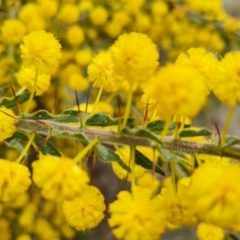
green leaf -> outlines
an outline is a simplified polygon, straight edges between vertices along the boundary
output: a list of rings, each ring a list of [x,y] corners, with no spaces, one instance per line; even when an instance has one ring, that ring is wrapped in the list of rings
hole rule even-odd
[[[5,140],[4,143],[9,147],[16,149],[19,153],[23,152],[24,148],[24,147],[19,139],[15,138],[11,138],[13,137],[10,138]]]
[[[28,141],[28,137],[25,134],[18,131],[16,132],[15,132],[13,136],[10,138],[9,138],[4,141],[7,146],[13,148],[14,148],[19,152],[21,153],[24,149],[24,146],[22,145],[22,141]]]
[[[153,168],[153,162],[150,160],[143,154],[140,151],[136,150],[135,151],[135,163],[141,166],[146,169],[152,170]],[[163,176],[165,176],[165,174],[163,170],[156,164],[156,172]]]
[[[168,150],[163,148],[164,147],[159,146],[158,148],[157,146],[157,150],[158,150],[160,154],[163,159],[164,160],[168,162],[172,161],[179,162],[186,162],[186,159],[185,158],[174,153]]]
[[[220,149],[222,149],[235,145],[240,144],[240,139],[234,136],[227,136],[225,140],[225,142],[222,148]]]
[[[107,126],[118,125],[120,121],[121,123],[123,119],[124,118],[113,118],[108,115],[109,114],[103,113],[96,113],[88,118],[85,123],[88,126]],[[130,118],[128,118],[127,123],[130,123],[134,121],[134,119]]]
[[[10,87],[11,86],[6,86],[0,89],[0,97],[2,97],[7,91],[8,93],[8,91]]]
[[[161,120],[158,120],[150,122],[146,125],[146,128],[150,130],[151,131],[155,132],[159,132],[163,131],[164,127],[166,122]],[[172,122],[169,127],[168,130],[174,130],[176,125],[174,122]]]
[[[96,153],[99,159],[105,162],[111,163],[112,162],[116,162],[124,169],[128,172],[130,172],[131,171],[129,167],[125,164],[115,152],[108,148],[100,144],[99,144],[95,146]]]
[[[121,133],[126,135],[137,136],[147,138],[152,140],[156,142],[161,144],[161,142],[159,138],[159,136],[152,132],[146,129],[139,128],[131,129],[127,127],[123,129],[122,129]]]
[[[0,107],[5,106],[7,108],[12,108],[16,106],[17,105],[16,102],[15,98],[4,98],[6,97],[2,98],[2,100],[0,104]],[[16,96],[17,100],[18,100],[19,104],[21,104],[25,102],[29,99],[31,94],[30,92],[25,92],[27,93],[23,93]]]
[[[212,134],[210,130],[206,128],[199,128],[191,127],[189,128],[185,128],[179,132],[179,136],[180,138],[183,137],[189,137],[206,136],[211,136]]]
[[[78,139],[82,144],[86,146],[89,142],[90,143],[89,139],[82,133],[79,133],[75,134],[71,134],[72,137],[73,135],[73,137]]]
[[[62,114],[55,116],[54,115],[54,120],[57,122],[62,122],[60,123],[69,122],[75,123],[73,122],[79,122],[79,120],[80,120],[78,111],[72,110],[65,110]],[[88,113],[86,113],[86,116],[84,112],[80,112],[80,117],[84,118],[85,117],[88,116]]]
[[[51,143],[47,141],[45,143],[45,138],[42,137],[38,135],[36,135],[35,138],[35,142],[40,149],[43,154],[46,155],[52,155],[60,157],[61,155],[58,151]]]
[[[19,131],[15,132],[11,138],[15,138],[22,141],[28,141],[29,140],[27,136],[28,135],[26,135],[23,133]]]
[[[41,120],[52,119],[53,119],[53,117],[48,111],[44,110],[41,110],[34,113],[30,114],[22,114],[22,118],[25,119]]]
[[[188,168],[183,164],[182,163],[178,163],[174,165],[178,176],[180,175],[181,179],[183,177],[188,177],[190,176],[190,172]]]

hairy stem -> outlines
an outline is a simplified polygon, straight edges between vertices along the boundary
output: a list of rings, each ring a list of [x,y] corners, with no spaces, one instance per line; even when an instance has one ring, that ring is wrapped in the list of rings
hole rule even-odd
[[[18,130],[28,133],[36,132],[35,133],[47,136],[47,135],[51,134],[52,137],[59,137],[72,139],[79,140],[79,134],[84,139],[93,140],[94,138],[98,138],[99,142],[113,145],[113,144],[133,146],[144,146],[153,148],[158,146],[158,143],[146,137],[134,136],[124,134],[120,134],[115,131],[95,128],[94,127],[82,128],[78,126],[64,123],[60,123],[48,120],[40,120],[19,119],[17,122],[17,126]],[[184,141],[180,139],[175,139],[171,136],[167,136],[162,139],[162,145],[165,149],[193,154],[199,153],[211,155],[222,156],[234,158],[240,160],[240,145],[224,148],[219,148],[218,144],[204,142]]]

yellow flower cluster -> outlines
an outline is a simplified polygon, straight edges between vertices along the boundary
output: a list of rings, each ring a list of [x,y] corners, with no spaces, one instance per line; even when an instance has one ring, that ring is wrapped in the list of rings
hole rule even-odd
[[[0,226],[1,238],[8,239],[28,240],[33,237],[41,239],[76,239],[76,230],[84,232],[97,226],[104,219],[106,207],[103,194],[95,187],[89,185],[90,179],[86,170],[71,158],[77,150],[71,139],[46,139],[37,146],[36,133],[30,135],[26,132],[15,131],[34,104],[37,110],[45,108],[54,113],[69,109],[79,110],[91,116],[95,113],[105,113],[112,117],[120,117],[118,133],[127,125],[129,114],[138,114],[138,119],[130,125],[135,127],[141,124],[145,127],[149,119],[156,120],[162,119],[176,122],[175,137],[178,138],[179,122],[181,131],[184,126],[184,119],[195,117],[204,107],[209,93],[213,92],[221,102],[225,103],[232,108],[240,101],[240,52],[227,52],[239,44],[238,35],[239,23],[225,14],[219,0],[208,1],[190,0],[175,1],[161,0],[134,0],[106,1],[70,0],[60,1],[56,0],[20,1],[9,0],[1,2],[0,55],[0,86],[5,86],[10,82],[14,98],[3,102],[2,97],[7,90],[0,91],[0,153],[4,155],[0,160]],[[135,163],[129,146],[115,146],[117,155],[132,171],[128,172],[115,162],[112,163],[112,169],[118,178],[132,182],[131,191],[120,191],[115,201],[109,205],[110,216],[108,222],[116,238],[123,240],[157,240],[165,230],[197,225],[197,235],[200,240],[224,239],[224,229],[239,230],[240,223],[239,210],[239,165],[231,163],[231,159],[200,154],[194,154],[199,166],[196,170],[192,170],[193,160],[185,173],[178,171],[181,167],[178,163],[171,170],[173,183],[167,184],[165,180],[161,189],[158,174],[154,172],[156,165],[161,164],[161,168],[168,169],[164,157],[151,149],[135,148],[151,160],[152,171]],[[40,158],[32,163],[32,179],[36,185],[28,189],[31,183],[29,167],[31,158],[26,151],[31,146],[38,151],[47,141],[54,142],[64,156],[60,157],[39,154]],[[2,143],[5,142],[23,153],[15,162],[4,159],[15,159]],[[27,98],[26,90],[32,91],[25,113],[21,116],[20,102]],[[15,117],[14,112],[4,106],[7,101],[15,105],[21,117]],[[222,148],[225,143],[227,124],[219,141]],[[78,149],[81,157],[86,155],[84,147],[79,144]],[[79,107],[71,108],[76,101],[74,95],[80,100]],[[96,91],[89,88],[90,84],[99,90],[95,104]],[[142,111],[141,95],[146,110],[144,118]],[[25,138],[30,138],[23,152],[22,150]],[[92,150],[95,167],[96,149]],[[26,166],[19,164],[26,157]],[[189,174],[191,178],[178,179]],[[121,122],[122,113],[125,113],[123,124]],[[99,103],[101,95],[106,98]],[[13,136],[13,141],[4,141]],[[44,94],[44,98],[33,98]],[[111,128],[116,134],[116,127]],[[41,126],[48,127],[47,122]]]
[[[25,192],[29,187],[31,183],[30,176],[30,172],[28,168],[27,167],[14,162],[11,162],[4,159],[0,159],[0,173],[1,177],[0,182],[0,200],[4,202],[7,202],[12,200],[16,198],[21,194]]]
[[[109,205],[109,212],[112,214],[108,221],[110,226],[113,228],[113,233],[118,239],[129,240],[135,239],[158,240],[165,227],[164,220],[164,214],[162,202],[156,197],[152,197],[152,191],[149,189],[136,186],[132,188],[132,192],[125,191],[121,191],[117,196],[118,199]]]
[[[23,66],[33,68],[40,73],[51,74],[56,71],[59,61],[61,57],[61,46],[51,33],[48,33],[42,30],[38,31],[33,31],[23,38],[23,44],[20,45],[21,57],[23,61]]]
[[[174,65],[168,65],[161,69],[150,79],[149,84],[144,90],[146,96],[142,99],[146,101],[145,104],[149,104],[148,99],[155,104],[156,111],[160,118],[168,120],[174,115],[179,117],[183,116],[192,118],[199,112],[204,105],[206,101],[206,97],[208,92],[205,84],[204,79],[197,71],[192,68]],[[162,106],[168,106],[166,108]]]
[[[64,157],[59,158],[51,156],[46,156],[42,155],[39,160],[33,162],[33,180],[37,186],[41,188],[42,195],[46,198],[53,201],[60,202],[64,200],[70,200],[81,195],[82,192],[89,182],[89,178],[86,172],[83,170],[71,159]],[[61,180],[66,179],[63,181]]]
[[[202,220],[215,225],[225,228],[230,228],[240,223],[240,218],[238,213],[240,206],[238,200],[240,191],[239,187],[240,175],[240,166],[237,164],[231,164],[227,166],[214,162],[207,162],[195,170],[191,178],[188,193],[188,197],[191,204],[191,208],[194,213]]]
[[[0,142],[1,142],[10,137],[16,132],[15,119],[15,117],[13,111],[10,109],[5,108],[7,107],[0,107]]]

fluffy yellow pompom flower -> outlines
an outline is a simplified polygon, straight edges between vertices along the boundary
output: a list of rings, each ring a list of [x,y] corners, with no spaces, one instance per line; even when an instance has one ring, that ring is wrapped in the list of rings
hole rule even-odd
[[[21,55],[22,60],[25,67],[31,67],[36,69],[39,73],[50,74],[56,71],[57,67],[58,67],[61,56],[61,46],[52,34],[42,30],[34,31],[30,33],[23,38],[23,44],[20,45]]]
[[[206,98],[208,91],[205,85],[204,78],[195,70],[191,68],[186,67],[182,67],[174,65],[169,65],[159,70],[150,80],[148,86],[144,89],[146,96],[141,99],[144,100],[150,99],[152,103],[156,103],[156,109],[159,116],[164,119],[170,119],[174,115],[179,117],[183,116],[192,118],[199,112],[206,102]],[[149,102],[145,102],[146,105]]]
[[[45,18],[50,18],[54,16],[57,12],[59,3],[58,2],[57,0],[40,0],[39,3],[38,7],[38,11],[42,17],[43,16]]]
[[[85,49],[84,50],[80,50],[77,52],[76,53],[75,59],[77,63],[81,66],[85,66],[84,67],[91,63],[92,57],[93,59],[93,54],[91,50]]]
[[[181,53],[178,57],[176,61],[176,64],[180,66],[185,66],[193,68],[200,72],[204,77],[205,78],[205,82],[210,91],[211,89],[212,91],[212,79],[215,74],[217,67],[218,61],[214,55],[213,53],[209,52],[204,48],[191,48],[185,53]]]
[[[215,76],[213,80],[213,91],[219,100],[225,103],[230,106],[235,106],[238,101],[239,103],[240,99],[240,51],[236,52],[231,52],[227,53],[221,61],[220,61],[218,70],[215,74]]]
[[[153,193],[156,193],[159,189],[160,185],[160,181],[159,180],[155,175],[150,172],[146,171],[143,176],[138,178],[136,181],[136,185],[141,187],[151,189]]]
[[[218,163],[212,162],[206,162],[196,169],[192,175],[188,191],[188,198],[191,204],[191,211],[197,215],[200,219],[209,223],[225,228],[230,228],[236,225],[240,224],[240,218],[239,214],[240,210],[240,206],[239,202],[240,196],[240,166],[237,164],[231,164],[227,166],[224,166]]]
[[[20,86],[25,87],[30,91],[34,90],[33,89],[35,77],[35,70],[32,68],[30,68],[22,67],[18,73],[16,75],[17,80]],[[39,74],[38,77],[36,84],[36,96],[39,96],[43,94],[49,89],[51,80],[50,77],[50,75],[44,74]]]
[[[0,142],[1,142],[10,137],[16,132],[15,120],[13,111],[4,107],[0,107]]]
[[[9,221],[2,216],[0,218],[0,223],[1,237],[2,239],[7,240],[12,239],[12,231],[11,226]]]
[[[101,193],[97,188],[93,186],[88,186],[84,191],[80,197],[77,197],[72,200],[68,201],[64,201],[63,206],[63,212],[65,217],[67,221],[70,225],[78,230],[84,231],[87,230],[91,229],[95,227],[101,222],[104,217],[104,212],[106,208],[105,204],[104,203],[104,197]]]
[[[126,179],[129,181],[131,181],[131,173],[129,173],[124,169],[116,162],[112,162],[112,167],[114,172],[120,180],[121,179]],[[132,165],[131,164],[130,161],[130,147],[128,146],[126,146],[116,151],[116,154],[118,154],[122,161],[128,166]],[[137,179],[141,177],[147,172],[146,169],[145,169],[139,165],[135,164],[133,172],[134,174],[135,179]]]
[[[140,82],[142,83],[147,81],[153,74],[159,65],[158,60],[159,56],[158,52],[157,47],[147,35],[133,32],[133,33],[121,35],[110,49],[114,65],[114,69],[117,74],[121,76],[125,79],[130,82],[131,86],[134,82]]]
[[[69,3],[65,3],[67,4],[63,4],[57,16],[57,19],[63,23],[68,24],[73,24],[77,22],[80,16],[79,17],[80,12],[77,6],[77,5]]]
[[[189,226],[193,226],[196,224],[197,220],[196,218],[191,211],[189,204],[188,203],[187,194],[188,185],[183,182],[180,181],[177,186],[177,193],[174,193],[173,187],[172,183],[168,184],[163,188],[162,188],[161,192],[159,196],[162,200],[165,205],[166,213],[166,220],[167,228],[172,229],[177,229],[182,227],[185,225]],[[183,181],[186,179],[182,180]]]
[[[94,8],[91,13],[90,15],[90,19],[93,24],[97,26],[104,25],[106,22],[108,17],[108,13],[106,9],[104,7],[100,6],[99,6],[95,8]]]
[[[89,178],[86,172],[79,167],[73,160],[65,157],[58,158],[53,156],[46,156],[42,155],[38,161],[34,161],[32,165],[33,169],[33,180],[38,187],[41,188],[41,192],[43,196],[47,199],[57,202],[61,202],[64,200],[70,200],[78,196],[80,196],[83,190],[87,185],[89,181]]]
[[[121,191],[117,196],[118,199],[109,205],[109,211],[111,215],[108,221],[113,233],[117,239],[126,240],[140,239],[149,240],[158,240],[163,231],[165,226],[164,221],[164,210],[161,202],[157,197],[153,197],[150,189],[134,186],[131,193],[127,191]]]
[[[89,82],[88,81],[82,74],[78,73],[74,73],[70,75],[67,80],[68,81],[68,85],[73,89],[79,92],[83,92],[88,89],[89,85]]]
[[[4,21],[2,27],[1,26],[2,37],[3,41],[9,44],[17,44],[21,42],[24,35],[25,35],[26,29],[25,25],[20,21],[15,19],[9,19]]]
[[[91,83],[93,83],[93,87],[99,88],[103,88],[105,90],[109,92],[113,92],[118,90],[120,86],[122,79],[117,76],[115,72],[114,72],[112,59],[109,51],[105,52],[103,52],[99,53],[96,57],[93,58],[92,63],[88,66],[87,70],[88,74],[88,78]]]
[[[84,30],[79,26],[77,25],[73,25],[75,26],[71,26],[68,30],[66,36],[66,38],[68,42],[69,43],[73,46],[76,47],[83,43],[85,38]]]
[[[0,159],[0,177],[1,175],[0,182],[0,201],[1,201],[5,202],[10,201],[16,198],[27,190],[31,183],[30,176],[30,172],[28,168],[27,167],[17,163],[8,161],[9,160]]]
[[[225,239],[225,235],[223,229],[220,228],[220,227],[210,224],[202,222],[198,225],[197,230],[197,236],[199,240],[221,240]]]

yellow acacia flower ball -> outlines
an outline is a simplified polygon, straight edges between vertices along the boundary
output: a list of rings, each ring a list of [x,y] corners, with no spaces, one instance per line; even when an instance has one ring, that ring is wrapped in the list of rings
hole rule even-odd
[[[45,19],[41,16],[39,12],[39,8],[38,4],[31,2],[30,2],[23,5],[19,12],[19,19],[24,22],[28,32],[34,31],[37,30],[42,30],[46,28],[46,24]]]
[[[56,228],[47,220],[43,218],[39,217],[37,218],[35,217],[33,233],[39,237],[39,239],[58,239],[59,234]]]
[[[203,222],[202,222],[198,225],[197,230],[197,236],[199,240],[223,240],[225,239],[225,235],[223,229],[217,226]]]
[[[177,186],[177,191],[175,194],[174,192],[172,183],[165,184],[165,186],[163,187],[159,196],[165,205],[166,213],[166,220],[167,228],[172,230],[180,228],[184,226],[193,226],[197,223],[197,218],[195,217],[191,211],[190,205],[189,205],[187,197],[187,192],[188,188],[187,184],[183,183],[180,181]]]
[[[18,15],[19,19],[25,23],[27,23],[27,22],[32,20],[32,18],[34,18],[37,14],[38,16],[38,5],[36,3],[30,2],[25,4],[24,4],[20,10]]]
[[[26,67],[31,67],[36,69],[39,73],[50,74],[56,71],[57,67],[58,67],[61,56],[61,46],[57,40],[52,34],[42,30],[34,31],[30,33],[23,38],[23,42],[20,46],[21,53],[21,57],[23,61],[23,65]]]
[[[156,109],[159,116],[164,119],[170,119],[174,115],[179,116],[184,116],[192,118],[199,112],[206,102],[206,98],[208,91],[207,87],[205,85],[204,79],[202,75],[192,68],[176,66],[177,65],[167,65],[158,71],[150,80],[148,86],[144,90],[146,97],[141,99],[149,99],[156,103]]]
[[[30,203],[29,203],[24,207],[22,212],[21,213],[18,218],[18,222],[21,227],[25,230],[30,231],[28,230],[33,231],[34,225],[34,221],[37,213],[38,207],[36,203],[32,202]]]
[[[123,30],[121,25],[119,25],[119,23],[115,21],[110,21],[112,22],[107,23],[104,29],[105,31],[108,35],[109,36],[112,38],[116,38],[122,33],[122,29]]]
[[[112,60],[114,64],[114,69],[117,74],[121,76],[128,81],[129,81],[131,85],[135,82],[140,82],[142,83],[147,81],[153,74],[159,65],[158,60],[159,56],[158,52],[157,47],[147,35],[140,33],[136,33],[135,32],[128,34],[124,34],[119,37],[110,49],[112,57]]]
[[[84,30],[79,26],[78,25],[75,25],[71,26],[68,30],[66,34],[66,36],[68,43],[69,43],[73,46],[76,47],[83,43],[85,38]]]
[[[240,196],[240,166],[237,164],[230,164],[227,166],[214,162],[206,162],[196,169],[193,174],[191,178],[187,195],[191,205],[191,211],[197,215],[201,220],[225,228],[231,228],[232,226],[240,224],[240,218],[239,214],[240,208],[239,200]]]
[[[38,161],[34,161],[32,165],[33,169],[33,180],[38,187],[41,188],[41,193],[46,199],[51,200],[57,202],[61,202],[65,200],[70,200],[75,197],[80,196],[83,190],[87,185],[89,181],[89,178],[86,172],[79,167],[73,160],[65,157],[60,157],[60,158],[52,156],[46,156],[42,155]]]
[[[11,227],[10,222],[6,219],[2,217],[0,217],[0,226],[1,234],[1,238],[4,239],[9,240],[7,239],[12,239]]]
[[[215,76],[213,80],[213,91],[217,98],[221,101],[225,103],[230,106],[233,106],[240,101],[240,51],[236,51],[238,52],[230,52],[225,55],[223,59],[219,62],[219,66],[218,70],[215,74]]]
[[[31,235],[27,234],[23,234],[19,235],[16,239],[17,240],[31,240],[32,239]]]
[[[121,10],[119,11],[114,12],[112,17],[112,21],[119,24],[119,26],[123,27],[127,25],[131,20],[129,14],[130,13],[125,12],[127,11]]]
[[[64,3],[66,4],[63,4],[57,16],[57,19],[63,23],[68,24],[72,24],[76,23],[79,19],[79,15],[80,13],[78,8],[77,5],[69,3]]]
[[[160,186],[160,182],[158,178],[153,174],[150,172],[146,171],[143,176],[139,177],[136,181],[136,185],[144,188],[148,188],[152,190],[153,194],[154,193],[158,190]]]
[[[83,231],[85,231],[91,229],[95,227],[103,220],[104,216],[104,212],[106,208],[104,201],[104,197],[101,193],[96,187],[92,186],[88,186],[84,191],[80,197],[77,197],[69,201],[64,201],[63,204],[63,212],[65,217],[67,221],[70,225],[78,230]]]
[[[25,87],[30,91],[32,91],[34,84],[36,71],[32,68],[30,68],[22,67],[16,75],[17,80],[20,86]],[[36,85],[36,96],[39,96],[45,93],[49,88],[51,83],[51,79],[50,75],[45,74],[41,73],[43,74],[38,74]]]
[[[106,22],[108,17],[108,13],[106,9],[102,6],[96,6],[98,7],[94,8],[90,14],[90,19],[93,24],[97,26],[104,25]]]
[[[31,183],[30,176],[30,172],[28,168],[27,167],[17,163],[8,161],[9,160],[0,159],[0,177],[1,175],[0,182],[0,201],[7,202],[12,200],[16,198],[21,194],[25,192],[29,187]]]
[[[26,32],[26,28],[24,24],[20,21],[16,19],[8,19],[4,21],[1,28],[2,36],[2,40],[7,43],[10,44],[17,44],[21,42],[23,37],[24,36]]]
[[[58,4],[59,4],[57,0],[39,0],[38,11],[42,17],[43,16],[45,18],[50,18],[54,16],[55,15],[56,15],[58,8]]]
[[[75,59],[76,61],[79,65],[84,67],[91,63],[92,57],[93,59],[93,54],[91,50],[89,49],[82,49],[84,50],[80,50],[76,52]]]
[[[231,159],[226,157],[218,156],[203,154],[198,154],[197,157],[205,162],[214,162],[222,165],[223,166],[227,166],[231,163]]]
[[[159,239],[165,227],[164,220],[164,215],[165,213],[161,201],[157,198],[152,195],[152,191],[149,189],[136,186],[132,187],[132,192],[125,191],[121,191],[117,196],[117,200],[109,204],[109,211],[111,215],[108,221],[113,233],[117,239],[126,240],[140,239],[149,240],[155,240]]]
[[[1,142],[10,137],[16,132],[15,119],[13,111],[10,109],[5,108],[7,107],[0,107],[0,142]]]
[[[139,12],[140,8],[142,7],[145,2],[145,0],[121,0],[121,1],[124,5],[124,9],[128,12],[133,14]]]
[[[218,61],[214,55],[213,53],[209,52],[204,48],[199,47],[201,48],[191,48],[185,53],[181,53],[178,57],[176,61],[176,64],[180,66],[187,66],[193,68],[194,68],[198,71],[204,76],[206,84],[210,91],[211,89],[212,91],[212,79],[215,74],[217,67]]]
[[[122,80],[118,75],[114,72],[112,59],[111,55],[109,51],[105,52],[101,52],[93,58],[92,63],[88,66],[87,71],[88,75],[88,79],[92,84],[93,82],[93,87],[99,88],[103,88],[105,91],[110,92],[114,92],[118,90],[121,84]]]
[[[131,173],[129,173],[116,162],[112,162],[112,167],[113,171],[117,176],[120,179],[126,179],[129,181],[131,181]],[[116,151],[116,155],[117,153],[121,159],[127,166],[131,166],[130,159],[130,148],[129,146],[125,146]],[[135,164],[133,172],[134,176],[136,180],[144,175],[144,174],[148,171],[139,165]]]
[[[79,92],[83,92],[87,90],[89,87],[89,83],[88,81],[82,74],[78,73],[75,73],[71,74],[68,78],[68,85],[73,89]]]

